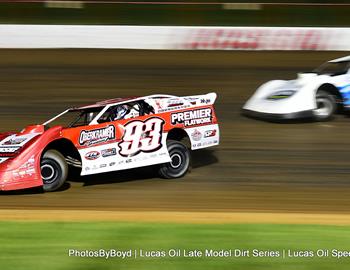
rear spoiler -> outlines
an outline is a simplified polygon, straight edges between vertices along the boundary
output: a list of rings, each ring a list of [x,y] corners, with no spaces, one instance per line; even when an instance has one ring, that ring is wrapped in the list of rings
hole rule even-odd
[[[213,105],[217,98],[217,94],[213,92],[206,94],[202,95],[184,96],[179,97],[177,96],[163,96],[159,98],[151,98],[147,101],[150,105],[154,107],[157,113],[162,112],[172,111],[181,109],[185,109],[198,106],[204,106]]]

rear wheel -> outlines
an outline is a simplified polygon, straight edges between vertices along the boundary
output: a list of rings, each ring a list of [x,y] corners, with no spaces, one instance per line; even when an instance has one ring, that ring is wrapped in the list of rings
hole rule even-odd
[[[48,150],[43,156],[41,162],[41,174],[43,182],[43,189],[48,192],[55,191],[59,189],[65,182],[67,178],[68,172],[68,166],[63,155],[59,152],[55,150]]]
[[[336,110],[336,100],[334,96],[326,91],[321,90],[317,92],[316,97],[316,104],[317,108],[313,110],[313,114],[315,119],[318,121],[326,121],[330,119],[332,117]]]
[[[163,164],[160,166],[159,173],[163,178],[177,178],[181,177],[185,175],[189,169],[190,165],[190,153],[188,148],[182,143],[178,141],[169,140],[167,144],[168,151],[171,159],[171,162]]]

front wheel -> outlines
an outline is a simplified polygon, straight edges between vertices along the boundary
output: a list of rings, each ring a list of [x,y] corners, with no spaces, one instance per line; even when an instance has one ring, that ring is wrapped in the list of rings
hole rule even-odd
[[[55,150],[48,150],[43,156],[40,164],[41,170],[41,174],[43,182],[43,187],[44,191],[49,192],[55,191],[59,189],[65,182],[67,178],[68,174],[68,166],[63,155],[59,152]]]
[[[321,90],[317,92],[316,97],[316,109],[313,110],[313,114],[316,121],[326,121],[330,119],[332,117],[336,110],[336,100],[334,96],[329,93]]]
[[[171,162],[163,164],[160,166],[159,173],[163,178],[177,178],[181,177],[185,175],[189,169],[190,165],[190,153],[188,148],[182,143],[177,141],[169,140],[167,144],[167,146],[170,158],[171,158]]]

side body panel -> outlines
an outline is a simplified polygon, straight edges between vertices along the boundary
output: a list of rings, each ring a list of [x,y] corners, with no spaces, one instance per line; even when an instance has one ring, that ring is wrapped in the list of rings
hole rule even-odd
[[[121,120],[100,124],[81,127],[71,128],[63,130],[63,137],[72,141],[80,153],[82,162],[82,175],[87,175],[99,173],[133,168],[165,163],[171,161],[166,144],[168,132],[175,128],[184,129],[191,139],[191,145],[193,150],[216,145],[219,143],[219,131],[216,116],[212,105],[201,106],[185,109],[178,107],[173,110],[160,113],[143,116],[132,119]],[[195,132],[203,133],[200,138],[195,136]]]

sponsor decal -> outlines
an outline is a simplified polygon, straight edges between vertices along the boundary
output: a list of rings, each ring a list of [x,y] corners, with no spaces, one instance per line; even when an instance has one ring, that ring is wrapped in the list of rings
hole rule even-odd
[[[20,147],[0,147],[0,154],[3,153],[13,153],[17,151]]]
[[[192,132],[191,136],[194,141],[200,141],[202,138],[202,134],[199,130],[195,129],[193,133]]]
[[[164,120],[155,116],[144,121],[136,120],[129,122],[125,125],[125,129],[124,134],[122,140],[119,144],[120,149],[119,152],[120,155],[126,157],[135,156],[141,152],[145,152],[147,153],[156,151],[162,147],[161,140],[162,142],[162,136]]]
[[[193,144],[194,149],[196,147],[201,147],[202,145],[202,143],[197,143],[199,144]]]
[[[12,135],[8,137],[1,141],[0,146],[13,147],[20,147],[35,137],[39,135],[39,133],[30,133],[32,134],[20,135]]]
[[[204,138],[212,137],[216,136],[217,132],[217,130],[215,129],[211,130],[209,130],[205,131],[204,136]]]
[[[79,144],[82,146],[88,146],[113,140],[116,138],[115,129],[114,125],[110,125],[108,126],[103,128],[90,130],[82,130],[80,134],[79,140]]]
[[[214,29],[203,28],[196,30],[190,31],[189,35],[180,47],[187,49],[211,49],[218,50],[222,49],[241,50],[324,50],[329,47],[327,43],[328,39],[329,33],[315,29],[281,28],[270,29],[266,28],[253,28],[249,29],[243,28],[225,28]]]
[[[102,157],[106,157],[113,156],[117,154],[117,152],[116,148],[108,148],[110,149],[105,149],[101,151],[101,153]]]
[[[92,170],[97,170],[98,168],[98,167],[95,163],[92,168]]]
[[[30,158],[17,169],[11,172],[13,176],[16,180],[21,179],[28,177],[32,177],[35,173],[35,161],[34,156],[31,156]]]
[[[201,108],[203,109],[190,110],[182,112],[179,112],[171,114],[171,124],[174,125],[179,124],[183,124],[185,127],[197,125],[207,124],[212,122],[212,109],[210,108]]]
[[[9,158],[1,158],[0,156],[0,163],[1,163],[7,160]]]
[[[218,140],[212,140],[214,141],[209,141],[201,142],[196,144],[192,144],[192,147],[195,148],[205,147],[213,145],[217,145],[218,144]]]
[[[183,109],[189,108],[191,106],[189,105],[182,105],[180,106],[176,106],[167,108],[161,109],[158,110],[159,113],[163,113],[165,112],[178,110]]]
[[[96,151],[91,151],[86,154],[85,155],[85,159],[90,160],[95,160],[100,157],[100,152]]]
[[[159,100],[155,100],[156,105],[158,109],[162,109],[163,107],[160,101]]]
[[[108,164],[110,165],[108,166],[112,166],[111,167],[116,165],[116,162],[112,162]]]
[[[17,145],[22,143],[28,139],[26,138],[15,138],[17,137],[13,138],[9,140],[4,142],[3,145]]]
[[[166,102],[168,103],[168,107],[172,107],[184,105],[182,104],[184,103],[183,100],[179,99],[170,99]]]
[[[208,104],[212,101],[208,98],[202,98],[200,101],[200,103],[204,104]]]

